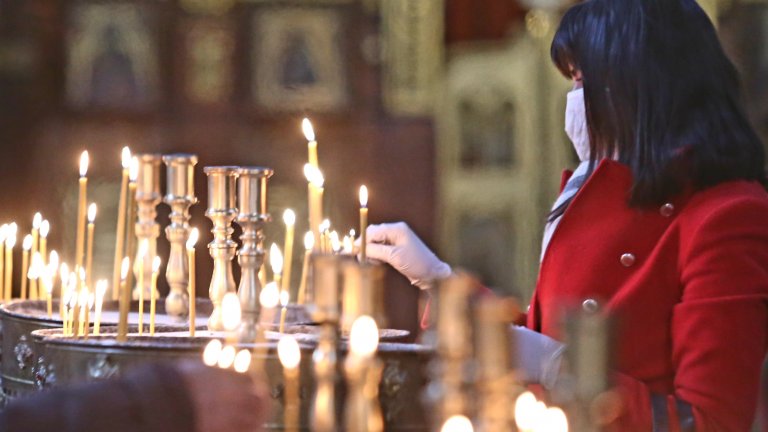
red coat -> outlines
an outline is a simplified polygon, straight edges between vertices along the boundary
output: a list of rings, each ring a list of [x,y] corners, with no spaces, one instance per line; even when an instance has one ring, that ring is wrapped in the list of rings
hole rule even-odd
[[[755,414],[761,365],[768,349],[768,194],[760,184],[743,181],[727,182],[672,202],[660,209],[639,210],[627,207],[627,199],[632,177],[628,167],[613,161],[603,161],[578,193],[562,218],[542,262],[539,278],[527,318],[527,327],[558,338],[558,311],[564,305],[580,305],[585,299],[598,299],[602,307],[617,318],[614,383],[625,398],[625,412],[615,430],[652,430],[651,394],[667,395],[671,431],[677,430],[677,402],[691,404],[697,431],[748,431]]]

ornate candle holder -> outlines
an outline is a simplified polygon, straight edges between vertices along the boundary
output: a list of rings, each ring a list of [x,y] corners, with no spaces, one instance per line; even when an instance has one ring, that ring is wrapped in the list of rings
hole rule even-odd
[[[510,299],[485,298],[478,301],[475,310],[474,318],[477,329],[475,333],[476,350],[479,369],[478,385],[479,395],[479,422],[483,431],[490,432],[506,432],[514,429],[514,419],[510,407],[514,406],[514,397],[523,390],[516,384],[511,357],[513,345],[509,327],[519,310],[516,303]]]
[[[169,293],[165,301],[166,312],[170,315],[179,318],[186,317],[189,313],[189,299],[187,291],[189,280],[189,270],[185,248],[185,244],[189,236],[190,207],[198,202],[194,192],[194,168],[197,163],[197,156],[192,154],[174,154],[163,156],[162,160],[167,168],[166,174],[167,188],[164,202],[170,206],[171,212],[169,217],[171,222],[165,229],[166,237],[171,245],[166,270],[166,278],[170,287]]]
[[[232,260],[235,256],[236,244],[231,238],[233,230],[231,225],[238,212],[235,201],[235,188],[239,167],[229,166],[219,166],[215,167],[205,167],[204,171],[208,178],[208,196],[209,204],[205,214],[213,223],[212,233],[215,239],[208,245],[210,254],[214,262],[214,266],[209,289],[209,295],[214,307],[208,322],[208,328],[212,331],[223,330],[221,311],[221,302],[226,292],[235,292],[236,288],[232,271]]]
[[[358,263],[354,257],[342,262],[343,278],[341,329],[343,334],[348,334],[355,319],[362,315],[367,315],[373,317],[380,329],[386,327],[386,318],[384,308],[384,269],[382,265],[370,263]]]
[[[139,247],[134,262],[133,270],[136,282],[133,291],[133,299],[139,299],[142,290],[144,299],[151,299],[151,292],[152,263],[157,253],[157,239],[159,235],[159,224],[155,221],[157,214],[156,207],[161,202],[160,181],[160,173],[161,155],[155,154],[138,154],[139,170],[137,181],[136,198],[138,210],[138,219],[135,225],[135,233],[139,246],[143,240],[148,244],[147,252],[143,258],[143,265],[139,264]],[[143,269],[143,277],[139,276],[140,269]],[[139,281],[143,281],[143,286],[139,286]]]
[[[241,325],[238,332],[240,340],[252,342],[256,339],[260,308],[259,297],[262,287],[257,274],[263,263],[265,254],[263,247],[264,236],[263,231],[264,225],[271,220],[267,210],[267,180],[274,174],[272,169],[260,167],[243,167],[238,170],[238,209],[237,222],[242,228],[244,232],[241,236],[242,246],[238,252],[238,259],[241,269],[241,277],[238,289],[242,313]]]

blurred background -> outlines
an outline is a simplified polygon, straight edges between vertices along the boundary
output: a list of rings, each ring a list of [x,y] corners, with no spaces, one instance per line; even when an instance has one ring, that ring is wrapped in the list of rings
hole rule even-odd
[[[216,165],[269,166],[276,172],[270,183],[269,205],[274,220],[267,230],[267,239],[283,245],[282,210],[292,207],[298,215],[296,251],[306,228],[306,183],[302,171],[307,152],[299,124],[305,115],[312,119],[318,139],[320,164],[326,178],[326,211],[341,233],[356,227],[357,189],[362,184],[369,186],[371,223],[404,220],[447,262],[475,271],[490,288],[528,300],[535,285],[544,217],[557,193],[562,169],[573,165],[575,157],[563,131],[563,114],[569,82],[557,74],[547,58],[551,35],[570,0],[0,0],[0,222],[19,222],[21,234],[29,230],[36,210],[52,222],[49,244],[68,258],[74,254],[78,156],[87,149],[91,156],[89,200],[98,203],[95,269],[111,279],[120,173],[120,149],[127,144],[134,152],[197,153],[196,190],[200,203],[192,208],[192,223],[206,234],[197,246],[203,258],[211,224],[203,215],[207,200],[202,167]],[[768,132],[768,0],[700,0],[717,25],[725,48],[741,72],[749,114],[765,143]],[[387,300],[393,327],[416,328],[418,291],[397,275],[389,274]],[[212,261],[198,258],[199,295],[205,296]],[[168,206],[160,204],[157,219],[162,228],[168,224]],[[158,243],[161,258],[167,257],[168,244],[163,233]],[[298,253],[293,269],[301,269]]]

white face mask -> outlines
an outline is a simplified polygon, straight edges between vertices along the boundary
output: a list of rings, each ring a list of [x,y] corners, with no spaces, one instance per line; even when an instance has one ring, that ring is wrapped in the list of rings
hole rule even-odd
[[[589,131],[587,125],[586,112],[583,87],[572,91],[567,94],[567,101],[565,113],[565,131],[573,144],[580,161],[585,161],[589,160],[590,154],[590,148]]]

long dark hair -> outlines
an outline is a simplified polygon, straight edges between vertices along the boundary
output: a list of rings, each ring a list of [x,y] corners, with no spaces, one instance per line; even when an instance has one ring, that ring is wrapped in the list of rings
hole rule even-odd
[[[591,148],[590,172],[597,160],[607,156],[618,155],[619,161],[630,167],[635,179],[629,203],[634,206],[648,206],[662,203],[686,188],[697,190],[735,179],[757,180],[765,184],[764,150],[759,139],[747,120],[740,95],[740,85],[736,70],[724,53],[711,22],[695,0],[589,0],[569,8],[562,20],[551,45],[551,57],[560,72],[570,79],[575,69],[582,73]]]

